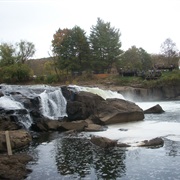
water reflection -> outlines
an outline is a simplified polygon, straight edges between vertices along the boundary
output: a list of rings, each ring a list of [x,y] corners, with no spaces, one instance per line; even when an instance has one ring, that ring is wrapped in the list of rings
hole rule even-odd
[[[73,177],[85,178],[96,179],[116,179],[117,177],[121,177],[125,174],[126,168],[124,163],[125,155],[125,150],[123,150],[119,148],[105,149],[99,148],[93,145],[88,141],[90,140],[79,138],[64,138],[60,139],[57,139],[55,144],[56,148],[56,153],[55,158],[58,171],[61,175],[73,175]]]

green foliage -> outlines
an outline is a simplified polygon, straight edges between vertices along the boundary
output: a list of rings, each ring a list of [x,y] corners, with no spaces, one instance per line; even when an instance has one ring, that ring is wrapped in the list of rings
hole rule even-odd
[[[16,47],[17,51],[17,53],[16,57],[17,55],[16,61],[20,63],[24,63],[31,57],[35,54],[35,47],[33,43],[31,42],[29,42],[21,40],[18,44],[17,42],[17,49]]]
[[[29,80],[32,74],[32,71],[31,70],[27,65],[23,64],[12,64],[14,65],[6,66],[0,69],[0,80],[1,82],[10,83],[15,83],[27,81]]]
[[[47,75],[45,79],[45,82],[49,84],[56,83],[58,82],[58,76],[55,74],[50,74],[52,75]]]
[[[99,71],[110,71],[111,68],[113,64],[114,63],[118,60],[118,56],[123,52],[120,49],[121,45],[120,38],[120,34],[119,30],[112,27],[111,26],[109,22],[105,23],[104,21],[99,18],[98,18],[96,26],[92,26],[91,31],[91,33],[89,39],[91,46],[91,50],[93,58],[93,64],[94,70]]]
[[[130,70],[134,69],[139,70],[147,70],[152,68],[152,64],[151,57],[143,48],[137,48],[134,46],[133,46],[130,48],[121,55],[117,64],[117,67],[126,70]]]
[[[15,50],[13,46],[10,44],[4,43],[0,45],[0,66],[3,67],[1,66],[6,66],[11,65],[15,63],[15,58],[14,56]]]
[[[180,70],[175,70],[171,72],[167,71],[168,72],[162,72],[162,76],[159,79],[155,80],[145,80],[139,77],[130,77],[114,76],[115,77],[111,80],[117,85],[122,86],[133,86],[138,87],[151,88],[155,87],[172,86],[176,86],[180,85]]]
[[[87,66],[90,54],[90,51],[88,41],[84,31],[80,27],[76,26],[74,28],[70,29],[62,29],[64,30],[59,29],[54,35],[54,38],[52,42],[53,50],[54,53],[57,57],[57,64],[59,69],[73,72],[74,71],[82,71],[89,68],[89,66]]]
[[[22,41],[16,45],[18,45],[15,49],[14,46],[10,44],[4,43],[0,45],[0,71],[0,81],[3,82],[10,83],[14,83],[28,81],[30,78],[31,74],[31,70],[27,64],[24,64],[25,61],[34,54],[35,50],[34,51],[34,46],[32,43],[24,41]]]

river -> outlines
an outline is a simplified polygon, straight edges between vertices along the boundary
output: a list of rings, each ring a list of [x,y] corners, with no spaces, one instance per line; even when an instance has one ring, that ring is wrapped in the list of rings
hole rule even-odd
[[[159,102],[136,102],[143,110],[158,104],[166,111],[162,114],[146,114],[144,121],[112,125],[108,126],[107,130],[102,132],[90,133],[83,132],[72,136],[61,133],[44,133],[41,137],[36,139],[33,143],[26,151],[34,157],[34,161],[28,164],[28,168],[33,169],[32,173],[28,175],[27,180],[40,180],[44,179],[49,180],[61,180],[82,179],[86,180],[91,179],[95,180],[98,179],[111,179],[134,180],[170,179],[180,179],[180,101],[163,101]],[[92,134],[103,136],[113,139],[117,139],[121,142],[131,143],[132,147],[126,148],[114,147],[116,148],[104,149],[100,148],[91,144],[88,139]],[[137,144],[142,140],[151,139],[157,137],[162,137],[165,143],[163,147],[153,148],[137,147]]]

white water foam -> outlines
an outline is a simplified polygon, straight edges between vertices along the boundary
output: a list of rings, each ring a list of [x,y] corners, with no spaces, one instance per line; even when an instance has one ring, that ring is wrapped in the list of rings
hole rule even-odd
[[[47,92],[46,90],[42,93],[40,94],[41,104],[41,111],[44,116],[49,118],[52,119],[57,119],[61,118],[65,116],[67,116],[66,111],[66,104],[67,104],[66,100],[62,94],[61,89],[59,89],[52,92]]]
[[[4,97],[0,97],[0,107],[1,107],[7,110],[18,109],[24,109],[24,107],[21,103],[16,101],[9,96],[2,96]]]
[[[126,143],[132,145],[137,145],[137,143],[145,140],[149,140],[158,137],[164,137],[171,140],[180,141],[180,123],[172,122],[166,122],[148,121],[141,121],[137,122],[121,123],[119,124],[109,125],[107,131],[89,133],[95,135],[109,138],[114,140],[118,140],[119,142]]]
[[[112,98],[125,99],[121,94],[115,91],[107,90],[103,90],[97,87],[85,87],[74,85],[69,85],[69,87],[73,88],[77,91],[84,91],[99,95],[100,96],[104,99],[107,100],[105,99]]]

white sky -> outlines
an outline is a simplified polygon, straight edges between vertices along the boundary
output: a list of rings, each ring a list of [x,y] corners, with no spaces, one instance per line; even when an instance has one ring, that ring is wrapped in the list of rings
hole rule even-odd
[[[51,52],[51,42],[53,38],[53,34],[60,28],[72,28],[76,25],[80,26],[83,29],[89,34],[92,25],[96,25],[98,16],[106,22],[111,22],[111,26],[120,29],[121,35],[122,49],[126,50],[132,46],[141,47],[149,53],[160,53],[160,45],[164,42],[166,38],[171,38],[176,44],[178,49],[180,49],[180,26],[179,22],[180,14],[180,0],[20,0],[0,0],[0,43],[4,42],[13,43],[13,44],[22,40],[26,40],[34,43],[36,48],[36,53],[35,58],[49,57],[48,52]]]

